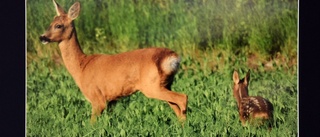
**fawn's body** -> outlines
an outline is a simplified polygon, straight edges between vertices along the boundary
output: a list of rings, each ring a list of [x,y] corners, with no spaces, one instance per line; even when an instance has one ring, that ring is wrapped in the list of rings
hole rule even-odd
[[[45,44],[49,42],[58,42],[64,64],[72,76],[85,97],[92,104],[92,109],[91,122],[95,122],[97,116],[99,116],[106,107],[106,103],[110,101],[115,100],[120,97],[132,94],[139,90],[147,97],[167,101],[179,118],[183,120],[186,119],[187,99],[187,95],[171,91],[171,85],[173,81],[173,78],[179,66],[180,59],[176,53],[166,48],[146,48],[114,55],[97,54],[91,55],[85,55],[79,45],[73,21],[78,15],[80,10],[80,3],[78,2],[72,5],[67,13],[53,0],[58,16],[56,16],[48,29],[44,34],[40,36],[40,40]]]
[[[271,103],[267,100],[262,97],[258,96],[249,96],[248,93],[248,88],[250,76],[250,71],[248,71],[248,72],[244,78],[240,80],[239,76],[237,71],[234,71],[233,76],[234,85],[233,88],[233,94],[237,102],[240,119],[242,123],[242,125],[245,125],[247,120],[250,124],[255,124],[260,125],[265,121],[272,121],[273,117],[273,107]],[[269,127],[271,127],[271,123],[269,123]]]

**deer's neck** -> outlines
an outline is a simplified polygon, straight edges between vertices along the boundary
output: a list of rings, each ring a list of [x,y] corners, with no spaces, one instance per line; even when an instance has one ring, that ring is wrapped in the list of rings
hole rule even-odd
[[[65,65],[67,69],[72,76],[75,80],[78,85],[79,81],[79,77],[81,72],[80,70],[80,66],[81,60],[83,60],[84,59],[86,55],[83,52],[79,44],[77,37],[75,27],[69,39],[61,41],[59,44],[59,46],[61,53],[62,58]]]
[[[242,99],[246,97],[248,97],[248,93],[247,88],[246,88],[242,86],[240,86],[236,94],[238,95],[236,96],[237,102],[239,107],[241,104]]]

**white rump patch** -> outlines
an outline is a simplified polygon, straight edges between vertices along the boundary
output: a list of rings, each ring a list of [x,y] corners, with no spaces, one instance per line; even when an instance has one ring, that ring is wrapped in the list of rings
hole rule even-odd
[[[177,70],[179,67],[180,62],[180,58],[175,56],[169,56],[171,57],[167,57],[162,64],[162,68],[165,73],[167,74],[171,73],[175,71],[177,71]]]

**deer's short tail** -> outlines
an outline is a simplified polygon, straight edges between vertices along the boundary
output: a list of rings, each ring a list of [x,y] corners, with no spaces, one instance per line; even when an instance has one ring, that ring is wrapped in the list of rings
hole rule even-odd
[[[174,73],[178,70],[180,62],[180,57],[172,55],[170,56],[169,56],[166,58],[164,60],[161,67],[162,67],[162,69],[165,74],[169,74]]]
[[[159,72],[163,74],[170,75],[174,73],[178,70],[180,62],[180,57],[174,52],[168,49],[159,49],[159,50],[153,58],[158,68]]]

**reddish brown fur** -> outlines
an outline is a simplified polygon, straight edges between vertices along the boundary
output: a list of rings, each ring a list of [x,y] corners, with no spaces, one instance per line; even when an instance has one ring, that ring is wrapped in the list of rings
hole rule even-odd
[[[273,107],[271,103],[267,100],[259,96],[249,96],[248,93],[248,88],[250,77],[250,69],[244,78],[240,80],[239,77],[238,72],[234,70],[233,77],[234,84],[233,89],[233,93],[238,105],[239,114],[242,125],[245,125],[246,121],[249,121],[249,123],[253,123],[252,121],[259,119],[261,119],[261,121],[257,123],[259,124],[263,124],[261,123],[268,120],[272,121],[273,117]],[[271,123],[269,125],[271,128]]]
[[[92,104],[92,109],[91,122],[95,122],[97,116],[99,116],[106,107],[106,102],[118,99],[120,97],[129,95],[134,93],[137,91],[141,91],[146,97],[167,101],[179,118],[183,120],[186,119],[187,99],[187,95],[171,91],[171,85],[175,74],[178,68],[179,58],[175,52],[165,48],[149,48],[141,49],[114,55],[97,54],[91,55],[85,55],[79,45],[73,21],[78,15],[80,10],[80,3],[77,2],[71,6],[68,13],[65,13],[61,7],[53,0],[58,16],[56,16],[47,31],[39,38],[43,43],[54,42],[58,42],[59,46],[65,66],[72,76],[85,97]]]

